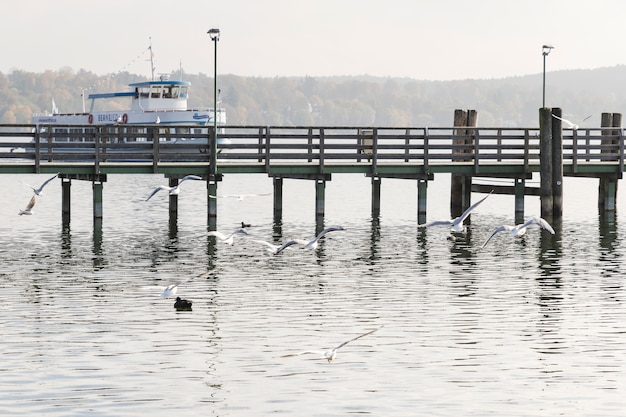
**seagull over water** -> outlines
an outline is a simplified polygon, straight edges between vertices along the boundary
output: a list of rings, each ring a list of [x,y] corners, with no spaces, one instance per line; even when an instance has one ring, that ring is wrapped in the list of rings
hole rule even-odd
[[[310,250],[317,248],[319,240],[325,236],[328,233],[336,231],[345,231],[346,229],[340,226],[334,226],[323,229],[316,237],[309,241],[301,239],[294,239],[291,241],[286,243],[294,242],[290,244],[298,244],[304,246],[305,249]]]
[[[42,196],[43,194],[43,190],[45,186],[59,175],[58,173],[56,174],[45,181],[37,188],[30,185],[26,184],[28,186],[33,190],[34,194],[38,196]]]
[[[237,228],[231,233],[227,235],[224,234],[218,231],[211,231],[206,234],[209,236],[214,236],[216,237],[225,244],[232,245],[234,242],[234,236],[238,234],[243,234],[247,235],[248,233],[245,229],[241,228]]]
[[[189,180],[202,180],[202,177],[194,175],[188,175],[183,177],[176,186],[172,187],[167,186],[163,185],[155,188],[147,197],[145,201],[147,201],[158,192],[162,190],[167,190],[170,195],[178,195],[180,192],[180,186],[184,181]]]
[[[305,351],[297,353],[284,355],[280,356],[281,358],[288,357],[298,356],[308,354],[315,354],[320,355],[321,358],[326,359],[330,363],[336,356],[337,350],[343,347],[349,343],[368,335],[372,334],[384,326],[382,325],[375,329],[360,335],[342,343],[334,348],[323,351]]]
[[[583,119],[579,122],[578,123],[574,123],[566,119],[557,116],[553,114],[551,116],[559,120],[560,120],[567,125],[567,127],[573,130],[577,130],[579,128],[579,124],[583,122],[592,117],[592,114],[591,114]]]
[[[36,199],[36,197],[37,196],[33,195],[30,200],[26,207],[24,209],[20,209],[19,214],[20,215],[31,215],[33,214],[32,209],[34,207]]]
[[[472,205],[461,214],[460,216],[450,220],[444,220],[434,221],[418,225],[419,228],[441,225],[452,225],[451,230],[455,232],[462,232],[465,228],[463,223],[467,217],[469,217],[472,211],[493,193],[493,189],[488,195],[484,197],[480,200]]]
[[[266,241],[258,240],[254,240],[254,242],[260,243],[266,246],[267,251],[271,254],[273,255],[277,255],[283,251],[285,249],[290,246],[297,244],[296,240],[291,240],[284,243],[280,245],[275,245]]]
[[[491,239],[497,234],[504,231],[509,232],[510,237],[519,237],[523,236],[526,232],[527,228],[533,226],[537,226],[542,228],[546,230],[551,234],[555,234],[555,232],[548,222],[542,218],[538,217],[534,217],[521,224],[516,226],[504,225],[498,227],[494,231],[490,236],[483,244],[480,249],[484,248]]]

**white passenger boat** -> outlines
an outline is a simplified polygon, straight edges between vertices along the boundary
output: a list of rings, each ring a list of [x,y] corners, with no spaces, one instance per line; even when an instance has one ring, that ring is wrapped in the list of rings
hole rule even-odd
[[[213,126],[214,111],[210,108],[188,108],[188,99],[191,83],[184,81],[174,81],[166,79],[155,81],[148,81],[129,84],[130,91],[110,93],[95,93],[88,96],[90,103],[89,110],[78,113],[60,113],[54,105],[50,114],[33,116],[32,121],[41,131],[52,128],[55,133],[55,141],[62,141],[62,137],[58,133],[74,133],[67,141],[81,141],[80,136],[75,134],[82,130],[88,134],[90,126],[113,125],[124,125],[131,129],[135,125],[149,125],[158,124],[160,129],[167,130],[168,140],[176,140],[176,133],[181,133],[188,139],[190,134],[206,135],[209,127]],[[106,102],[114,99],[118,104],[120,99],[128,99],[130,103],[126,110],[99,110],[107,107]],[[226,115],[224,109],[219,108],[216,113],[218,130],[226,123]]]

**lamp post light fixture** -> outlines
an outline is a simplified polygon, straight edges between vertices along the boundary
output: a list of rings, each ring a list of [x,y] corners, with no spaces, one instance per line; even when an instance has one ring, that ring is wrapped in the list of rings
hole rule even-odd
[[[554,47],[550,45],[543,45],[542,47],[543,63],[543,95],[542,108],[545,108],[545,87],[546,81],[545,83],[546,77],[546,58]]]
[[[220,30],[216,28],[212,28],[207,32],[214,43],[214,92],[213,115],[213,131],[211,147],[211,155],[210,160],[211,172],[214,177],[217,172],[217,100],[217,43],[220,37]]]

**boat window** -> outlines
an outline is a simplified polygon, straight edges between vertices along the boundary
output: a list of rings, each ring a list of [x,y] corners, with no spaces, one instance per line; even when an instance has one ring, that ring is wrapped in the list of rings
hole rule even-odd
[[[161,94],[161,86],[152,86],[151,93],[151,98],[160,98]]]
[[[148,98],[149,96],[149,88],[142,88],[140,89],[139,90],[139,97],[144,98]]]
[[[186,99],[187,97],[187,87],[183,86],[179,88],[181,89],[180,90],[179,97],[182,98]]]

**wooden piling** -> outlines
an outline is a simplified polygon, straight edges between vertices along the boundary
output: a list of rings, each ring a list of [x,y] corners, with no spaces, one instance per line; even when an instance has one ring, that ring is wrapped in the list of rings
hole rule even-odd
[[[103,183],[94,181],[92,182],[93,198],[93,214],[94,220],[103,219]]]
[[[514,187],[514,197],[515,195],[514,209],[515,223],[523,223],[524,215],[524,210],[525,188],[525,178],[515,178]]]
[[[169,220],[170,224],[177,221],[178,211],[178,195],[170,194],[169,197]],[[176,187],[179,183],[179,178],[169,178],[169,187]]]
[[[552,215],[553,219],[562,217],[563,213],[563,142],[562,121],[552,116],[552,186],[553,206]],[[551,114],[558,117],[562,117],[562,112],[561,108],[552,108]]]
[[[539,110],[540,140],[540,189],[541,211],[541,217],[545,218],[551,222],[553,211],[553,173],[551,165],[553,161],[552,136],[552,114],[550,108],[542,108]]]
[[[608,175],[599,177],[598,198],[598,208],[600,213],[613,213],[616,209],[616,200],[618,176],[614,175]],[[619,129],[610,129],[611,127],[616,128],[621,128],[621,123],[622,117],[621,113],[610,113],[602,113],[601,118],[602,136],[610,137],[602,140],[602,145],[604,146],[617,148],[619,138],[621,133]],[[618,158],[619,149],[602,149],[600,153],[616,153],[616,158]],[[610,136],[616,136],[612,139]]]
[[[69,223],[71,216],[71,180],[66,178],[61,178],[62,194],[62,219],[63,223]]]
[[[315,180],[316,194],[315,209],[316,219],[323,218],[325,213],[325,180]]]
[[[371,205],[372,218],[380,217],[381,199],[381,177],[372,176],[371,180],[372,184],[372,188]]]
[[[418,224],[422,224],[426,223],[427,213],[427,193],[428,179],[417,179],[418,201],[417,205],[418,211]]]
[[[282,218],[283,206],[283,177],[273,177],[273,211],[274,223],[280,223]]]
[[[207,200],[208,224],[209,230],[213,231],[216,230],[217,214],[217,198],[213,198],[209,196],[217,196],[217,181],[209,178],[207,181]]]
[[[458,216],[471,205],[471,191],[472,177],[455,174],[451,174],[451,188],[450,211],[453,218]],[[477,127],[478,114],[476,110],[466,110],[456,109],[454,115],[454,127]],[[467,153],[465,149],[457,149],[453,151],[452,160],[465,160],[462,154]],[[467,146],[472,144],[472,139],[454,139],[454,145],[459,146]],[[460,135],[468,135],[473,130],[469,129],[455,129],[455,134]]]

